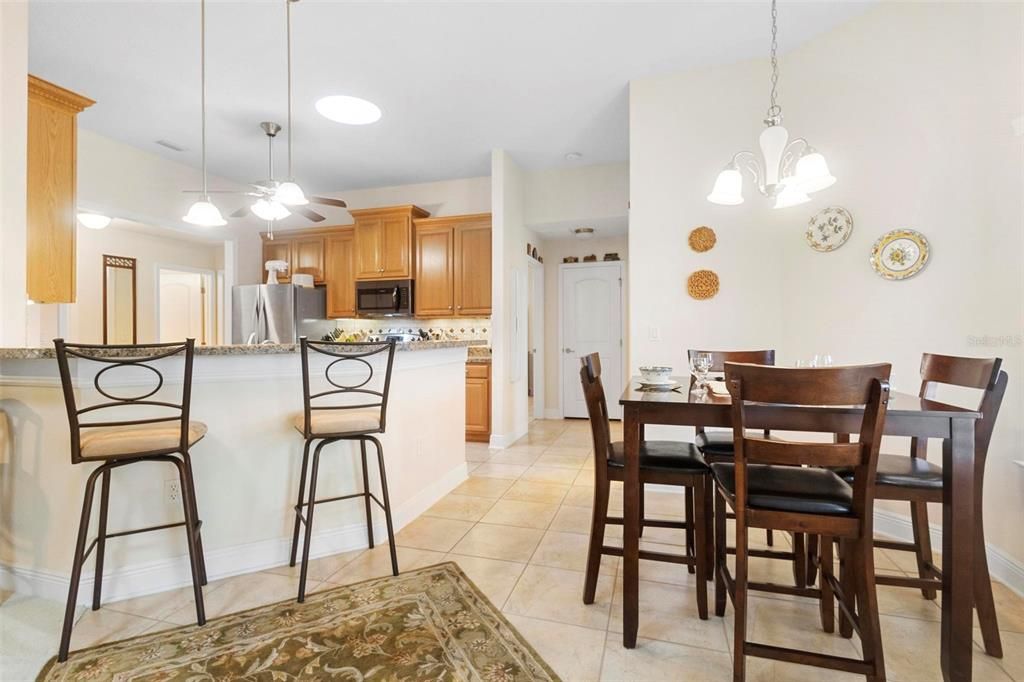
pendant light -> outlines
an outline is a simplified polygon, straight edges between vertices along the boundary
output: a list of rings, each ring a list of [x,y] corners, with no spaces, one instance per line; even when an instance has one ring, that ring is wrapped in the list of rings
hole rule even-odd
[[[291,4],[299,0],[285,0],[286,8],[287,79],[287,135],[288,139],[287,158],[287,169],[286,180],[277,187],[273,198],[281,204],[292,206],[305,205],[309,203],[302,190],[294,180],[292,162],[292,83]]]
[[[201,16],[201,143],[202,169],[202,194],[199,200],[192,204],[187,213],[182,219],[186,222],[198,226],[207,227],[224,226],[226,222],[217,208],[209,198],[207,177],[206,142],[206,80],[205,57],[205,0],[200,0]]]
[[[777,11],[776,0],[771,1],[771,49],[770,105],[764,122],[766,127],[759,137],[761,157],[750,151],[738,152],[720,173],[707,199],[713,203],[723,205],[737,205],[742,203],[743,170],[753,177],[760,194],[775,200],[773,208],[784,208],[805,203],[810,200],[809,194],[831,186],[836,180],[830,173],[823,155],[810,146],[804,138],[796,138],[789,142],[789,133],[782,125],[781,107],[777,103],[777,85],[779,74],[777,55]]]

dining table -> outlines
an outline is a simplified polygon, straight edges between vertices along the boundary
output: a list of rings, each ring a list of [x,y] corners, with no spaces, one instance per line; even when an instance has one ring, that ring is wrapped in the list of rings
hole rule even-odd
[[[884,435],[941,439],[944,495],[942,536],[941,669],[945,681],[967,682],[972,678],[973,593],[974,465],[975,421],[981,416],[979,412],[892,390],[883,431]],[[645,426],[660,425],[732,428],[731,399],[726,392],[693,391],[690,377],[674,377],[675,389],[644,389],[638,377],[631,378],[618,401],[623,409],[624,470],[623,605],[623,643],[626,648],[636,647],[639,622],[639,596],[640,486],[639,449]],[[746,409],[746,419],[757,428],[795,430],[830,433],[841,439],[860,432],[863,406],[798,406],[775,404],[749,404]]]

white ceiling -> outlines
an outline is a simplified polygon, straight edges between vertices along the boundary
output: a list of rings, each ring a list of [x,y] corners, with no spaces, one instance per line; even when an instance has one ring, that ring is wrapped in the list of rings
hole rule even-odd
[[[766,55],[769,31],[768,2],[534,3],[349,2],[304,0],[293,7],[295,83],[295,176],[315,192],[488,175],[491,148],[503,148],[528,169],[569,166],[565,153],[580,152],[582,165],[628,160],[627,83],[634,78]],[[32,0],[30,19],[30,71],[98,101],[79,118],[82,127],[187,164],[199,166],[199,2],[137,0],[125,2]],[[259,120],[285,121],[284,1],[208,2],[208,139],[210,172],[242,182],[265,178],[266,150]],[[785,51],[863,11],[870,3],[837,1],[785,2],[779,8],[780,48]],[[370,126],[343,126],[317,115],[313,103],[326,94],[348,94],[367,98],[383,108],[383,120]],[[154,143],[161,138],[188,148],[179,154]],[[278,175],[284,174],[284,146],[280,145]]]

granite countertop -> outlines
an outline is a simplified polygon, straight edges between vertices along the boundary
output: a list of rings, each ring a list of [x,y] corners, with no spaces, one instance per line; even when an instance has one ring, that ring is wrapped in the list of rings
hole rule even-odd
[[[475,363],[479,364],[491,362],[492,354],[492,350],[490,346],[477,345],[469,347],[468,350],[467,363]]]
[[[206,346],[196,346],[195,351],[196,356],[225,356],[286,354],[298,352],[299,344],[270,344],[248,345],[236,345]],[[451,348],[472,347],[486,345],[486,341],[478,340],[448,340],[444,341],[420,341],[396,344],[396,351],[420,351]],[[52,346],[42,348],[0,348],[0,360],[56,359],[56,352]],[[142,357],[154,353],[153,349],[105,349],[94,353],[98,357]],[[486,360],[490,360],[490,349],[486,348],[487,352]]]

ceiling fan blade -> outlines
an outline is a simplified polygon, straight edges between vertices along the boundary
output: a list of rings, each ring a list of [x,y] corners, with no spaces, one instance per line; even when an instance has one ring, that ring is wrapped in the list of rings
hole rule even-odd
[[[247,216],[251,213],[249,206],[244,206],[231,213],[229,217],[234,218],[239,218]]]
[[[347,208],[347,204],[343,200],[326,197],[312,196],[307,197],[310,202],[319,204],[344,208]]]
[[[289,207],[290,210],[301,215],[314,222],[321,222],[326,219],[324,216],[310,209],[303,207]]]

